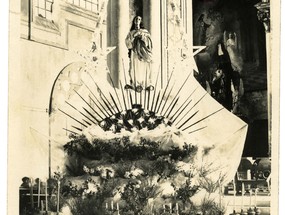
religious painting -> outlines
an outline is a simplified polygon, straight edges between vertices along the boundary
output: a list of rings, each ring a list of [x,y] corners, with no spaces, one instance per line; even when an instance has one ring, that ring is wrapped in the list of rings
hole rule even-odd
[[[278,20],[278,13],[271,15],[278,3],[265,0],[160,0],[23,0],[19,1],[13,0],[10,5],[10,41],[9,150],[8,213],[23,215],[53,214],[74,215],[145,215],[178,214],[182,215],[231,214],[276,214],[276,203],[271,199],[278,197],[276,192],[278,172],[273,164],[278,162],[278,133],[273,129],[279,124],[275,117],[278,112],[274,104],[280,99],[274,81],[279,79],[279,68],[274,65],[271,57],[275,48],[272,38],[280,33],[273,20]]]

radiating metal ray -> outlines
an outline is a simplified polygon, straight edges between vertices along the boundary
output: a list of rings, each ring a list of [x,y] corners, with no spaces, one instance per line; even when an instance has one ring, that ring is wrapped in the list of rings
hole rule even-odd
[[[146,106],[146,95],[147,81],[147,76],[148,72],[146,69],[145,81],[144,94],[144,103],[143,107],[145,110]]]
[[[91,117],[97,121],[97,123],[101,121],[99,120],[89,111],[84,107],[83,106],[84,111],[90,115]]]
[[[175,122],[182,113],[182,112],[186,110],[186,109],[192,101],[192,99],[190,100],[189,101],[185,106],[186,107],[182,108],[183,106],[180,107],[172,117],[170,117],[170,121],[171,119],[173,123]],[[178,112],[178,114],[173,120],[173,118]]]
[[[68,102],[66,100],[65,103],[66,103],[71,107],[82,115],[94,124],[95,124],[95,122],[83,113],[75,107]]]
[[[57,109],[64,114],[72,119],[80,124],[85,127],[87,127],[87,126],[72,116],[65,112],[60,109]]]
[[[182,123],[183,124],[178,127],[178,129],[180,129],[188,122],[199,112],[199,110],[197,111],[193,114],[186,120]]]
[[[124,103],[125,110],[127,110],[127,108],[125,96],[122,85],[122,83],[120,80],[120,86],[123,99],[123,103]]]
[[[119,105],[122,111],[122,108],[123,110],[121,103],[116,89],[112,78],[109,72],[108,74],[112,84],[112,86],[114,90],[116,96],[119,103]]]
[[[65,128],[61,128],[66,131],[74,134],[79,135],[78,133]]]
[[[124,73],[125,85],[126,86],[128,82],[127,81],[126,77],[126,73],[124,61],[122,58],[123,69]],[[131,105],[130,99],[128,95],[129,94],[131,93],[127,90],[126,91],[127,97],[126,95],[128,102],[130,110],[132,107],[132,103]]]
[[[90,104],[75,90],[74,90],[79,97],[83,100],[94,113],[102,119],[104,119]]]
[[[84,130],[82,129],[72,125],[71,127],[72,127],[82,132]]]
[[[155,106],[153,112],[157,113],[156,112],[156,110],[158,103],[161,91],[160,89],[156,100]]]
[[[152,112],[153,108],[156,92],[157,86],[158,81],[159,71],[156,78],[156,81],[154,90],[152,102],[151,106],[151,110]]]
[[[162,112],[164,109],[167,103],[173,89],[175,85],[175,81],[169,92],[165,100],[161,110],[160,113],[161,115],[162,113]],[[158,110],[159,112],[159,109]]]
[[[182,85],[179,89],[177,93],[176,94],[168,107],[163,115],[165,115],[169,109],[172,105],[176,98],[179,94],[182,89],[188,80],[190,76],[192,73],[193,72],[190,72],[185,80]]]
[[[98,104],[97,106],[97,104],[89,94],[90,101],[91,100],[93,103],[100,111],[105,117],[107,117],[112,116],[105,110],[105,113],[99,106]],[[105,108],[99,101],[98,101],[97,101],[104,110]],[[94,98],[98,100],[96,97]]]
[[[173,110],[179,99],[179,97],[178,97],[171,108],[170,109],[169,113],[168,113],[166,117],[167,119]]]
[[[90,95],[88,96],[90,99],[94,104],[100,111],[105,117],[110,116],[111,116],[105,109],[105,112],[103,111],[102,110],[99,106]],[[97,98],[96,96],[87,85],[82,79],[81,81],[93,96],[104,110],[105,108],[100,102]]]
[[[93,81],[93,82],[97,88],[97,90],[98,90],[100,94],[100,97],[103,101],[105,105],[107,102],[107,105],[106,105],[109,110],[111,109],[109,107],[113,106],[111,104],[101,89],[95,81],[90,73],[88,72],[89,75]],[[112,111],[110,112],[113,114],[114,114]],[[104,96],[104,100],[103,98]]]
[[[194,107],[201,101],[202,101],[202,99],[209,93],[205,92],[205,94],[191,107],[184,115],[176,124],[177,125],[183,120]]]
[[[174,114],[170,119],[173,119],[174,116],[180,111],[180,112],[176,118],[176,119],[171,122],[173,122],[179,117],[181,113],[185,110],[192,100],[192,99],[187,103],[187,106],[186,104],[184,108],[183,108],[184,104],[188,101],[189,98],[190,100],[191,97],[198,88],[197,86],[193,91],[186,99],[183,103],[177,110]],[[182,111],[179,110],[181,110],[182,108]]]
[[[118,112],[118,113],[122,111],[122,110],[119,109],[114,98],[111,93],[109,93],[112,100]]]
[[[189,132],[187,133],[189,134],[199,131],[207,127],[208,126],[204,126],[204,127],[199,128]]]
[[[87,124],[89,125],[87,126],[91,126],[92,124],[84,119],[81,120],[86,123]]]
[[[194,125],[197,124],[202,121],[206,119],[215,114],[224,109],[224,107],[223,107],[218,110],[210,114],[205,117],[204,117],[201,119],[192,124],[182,130],[184,131],[188,129]]]
[[[161,106],[163,100],[168,88],[170,82],[173,75],[174,70],[173,70],[167,82],[167,84],[164,90],[163,95],[162,94],[161,100],[158,107],[157,111],[158,113]]]

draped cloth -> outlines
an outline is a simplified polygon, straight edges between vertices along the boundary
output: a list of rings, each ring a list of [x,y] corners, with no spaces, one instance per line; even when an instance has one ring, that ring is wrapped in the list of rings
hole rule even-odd
[[[151,77],[151,73],[152,51],[152,41],[150,35],[150,33],[145,29],[137,29],[139,30],[134,30],[130,31],[125,40],[127,48],[131,50],[130,59],[130,66],[129,73],[130,71],[131,80],[135,81],[137,85],[138,84],[141,85],[145,83],[146,78],[146,76],[148,80],[148,84],[149,84]]]

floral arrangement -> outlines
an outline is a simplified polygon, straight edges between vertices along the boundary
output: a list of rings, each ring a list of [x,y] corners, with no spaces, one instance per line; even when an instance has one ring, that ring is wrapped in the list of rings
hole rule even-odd
[[[98,207],[102,211],[113,211],[113,201],[117,204],[123,214],[161,214],[168,211],[174,211],[175,209],[170,209],[169,203],[163,207],[164,203],[171,201],[178,210],[182,211],[185,205],[191,204],[190,198],[198,191],[199,187],[195,182],[195,178],[198,174],[197,168],[194,164],[195,157],[197,152],[197,147],[187,142],[182,132],[171,125],[171,121],[165,117],[158,116],[153,112],[142,109],[139,105],[132,108],[132,109],[115,114],[103,120],[84,129],[81,135],[71,134],[69,142],[64,145],[64,149],[68,156],[69,160],[67,163],[67,172],[70,178],[65,184],[64,195],[73,197],[84,196],[87,198],[95,198],[100,199]]]

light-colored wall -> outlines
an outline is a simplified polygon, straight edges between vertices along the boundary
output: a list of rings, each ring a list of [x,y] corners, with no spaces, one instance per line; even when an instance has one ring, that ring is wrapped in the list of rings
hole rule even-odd
[[[53,22],[42,19],[33,15],[31,26],[31,32],[29,30],[27,1],[23,1],[17,5],[16,2],[10,4],[10,39],[9,56],[10,58],[9,67],[9,157],[10,161],[9,166],[9,180],[15,191],[21,183],[21,178],[25,176],[36,178],[39,177],[43,179],[48,176],[48,151],[49,129],[49,120],[48,113],[50,93],[55,79],[61,70],[67,65],[73,62],[77,62],[83,59],[75,52],[78,50],[90,49],[92,36],[97,19],[97,15],[71,5],[62,0],[60,1],[55,1],[54,7]],[[106,47],[106,29],[102,28],[101,32],[103,40],[101,46]],[[30,32],[31,36],[31,40],[27,39]],[[8,214],[17,214],[13,212]]]

